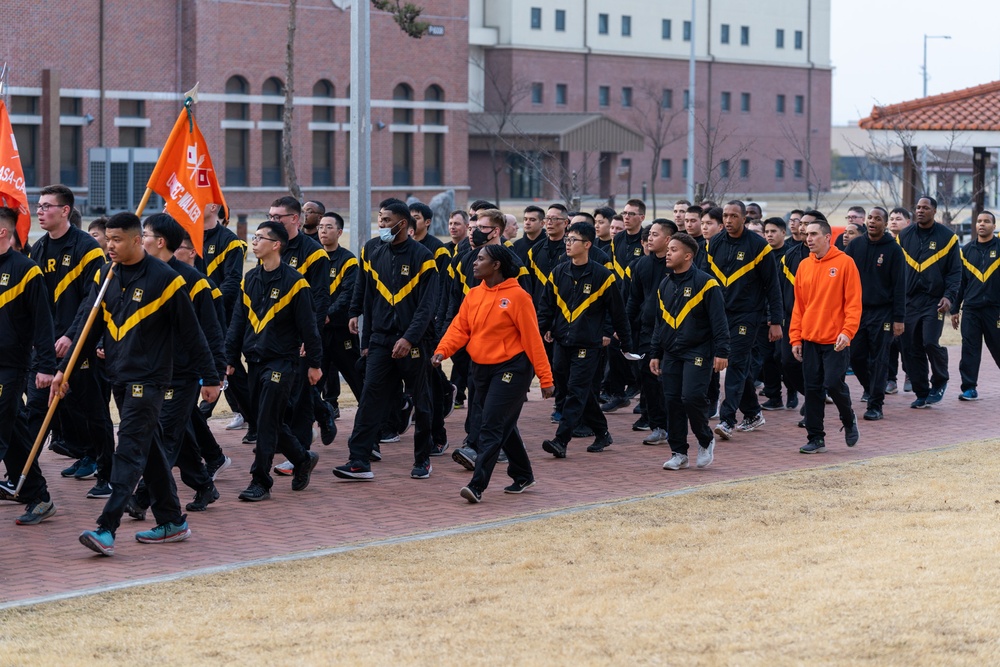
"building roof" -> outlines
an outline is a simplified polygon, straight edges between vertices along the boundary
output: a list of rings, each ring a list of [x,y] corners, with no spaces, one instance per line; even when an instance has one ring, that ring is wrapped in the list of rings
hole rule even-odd
[[[489,138],[498,135],[504,139],[504,143],[518,149],[533,150],[576,151],[593,151],[617,153],[642,151],[645,143],[644,136],[632,129],[599,113],[513,113],[504,118],[500,113],[469,113],[469,126],[470,148],[483,150]]]
[[[1000,131],[1000,80],[973,87],[892,105],[873,107],[871,115],[858,122],[862,129],[876,130],[983,131]]]

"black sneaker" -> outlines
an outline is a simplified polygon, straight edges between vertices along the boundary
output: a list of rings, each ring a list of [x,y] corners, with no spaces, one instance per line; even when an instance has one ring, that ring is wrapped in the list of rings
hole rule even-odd
[[[883,413],[881,410],[870,408],[863,414],[863,419],[869,421],[875,421],[883,419]]]
[[[332,405],[332,411],[333,419],[335,420],[339,420],[341,416],[341,412],[339,406],[335,405]]]
[[[797,426],[800,428],[806,428],[806,424],[805,419],[804,419],[797,421]]]
[[[448,442],[441,444],[433,444],[432,449],[430,453],[431,456],[443,456],[448,449],[450,445]]]
[[[469,486],[466,486],[461,489],[460,493],[461,497],[465,498],[470,504],[476,504],[481,502],[482,492]]]
[[[609,432],[605,432],[604,434],[597,437],[593,443],[586,448],[586,451],[592,453],[602,452],[613,444],[613,440]]]
[[[253,481],[244,491],[239,494],[238,499],[249,502],[258,502],[260,501],[269,500],[271,496],[270,491],[259,484]]]
[[[505,451],[501,449],[500,453],[498,455],[497,463],[501,463],[505,464],[510,462]]]
[[[475,467],[475,463],[478,455],[476,451],[469,447],[459,447],[452,454],[452,459],[469,471],[474,471]]]
[[[26,502],[16,497],[15,498],[16,484],[9,480],[2,480],[0,483],[0,501],[8,501],[19,502],[22,504],[28,504]]]
[[[334,411],[332,406],[324,401],[323,403],[326,408],[326,417],[319,423],[321,435],[321,440],[324,446],[328,446],[333,443],[338,431],[335,422]]]
[[[257,440],[257,430],[253,427],[249,427],[247,433],[242,439],[242,444],[256,444]]]
[[[371,460],[377,462],[382,461],[383,458],[380,449],[380,443],[375,443],[373,447],[372,452],[370,456]]]
[[[83,459],[81,458],[60,472],[61,476],[66,478],[73,477],[77,471],[83,463]]]
[[[445,398],[445,411],[444,418],[446,419],[451,416],[451,415],[458,406],[457,397],[458,388],[453,384],[449,382],[449,394]]]
[[[855,415],[851,423],[843,425],[842,429],[845,434],[845,441],[848,447],[854,447],[857,443],[859,439],[859,432],[856,415]]]
[[[147,509],[143,508],[133,494],[127,500],[125,508],[125,512],[132,518],[139,521],[145,521]]]
[[[81,480],[95,478],[97,473],[97,463],[95,459],[85,456],[80,462],[80,464],[73,476],[76,479]]]
[[[580,426],[575,429],[572,434],[574,438],[583,438],[594,437],[595,435],[594,431],[590,427],[584,426]]]
[[[926,399],[927,405],[932,405],[941,402],[947,388],[947,383],[945,383],[941,386],[936,388],[932,387]]]
[[[221,460],[212,462],[211,464],[206,464],[207,473],[214,482],[218,475],[232,465],[231,457],[223,456]]]
[[[531,478],[526,480],[516,480],[510,485],[504,488],[504,492],[510,494],[518,494],[535,485],[535,480]]]
[[[208,505],[219,499],[220,495],[214,484],[210,484],[206,488],[201,490],[196,493],[194,500],[186,505],[186,510],[192,512],[201,512],[207,510]]]
[[[627,407],[632,403],[629,399],[622,396],[617,397],[613,397],[607,402],[600,406],[601,411],[609,413],[614,412],[623,407]]]
[[[637,421],[633,423],[632,428],[633,431],[650,431],[651,427],[646,417],[640,417]]]
[[[799,407],[799,401],[797,392],[792,392],[789,396],[786,402],[786,409],[795,409]]]
[[[914,409],[925,409],[929,407],[926,399],[922,398],[918,398],[912,402],[910,407]]]
[[[785,409],[785,405],[780,398],[772,398],[760,405],[763,410],[773,411]]]
[[[562,443],[557,439],[554,438],[550,440],[544,440],[542,444],[542,449],[546,452],[551,453],[556,458],[566,458],[566,445]]]
[[[27,506],[26,512],[15,520],[16,525],[36,525],[42,521],[52,516],[56,513],[56,509],[54,505],[51,501],[37,501]]]
[[[860,398],[860,401],[866,403],[870,400],[870,396],[869,392],[863,392]]]
[[[308,461],[296,466],[291,485],[292,491],[300,491],[306,489],[310,483],[311,473],[318,463],[319,457],[317,453],[310,451],[308,453]]]
[[[641,415],[643,412],[641,401],[634,406],[632,411],[634,413],[632,414]]]
[[[341,479],[366,480],[370,480],[374,479],[374,475],[369,464],[361,461],[349,461],[346,465],[340,466],[333,469],[333,475]]]
[[[625,389],[624,398],[628,399],[632,399],[640,394],[640,388],[636,386],[630,386]]]
[[[70,458],[77,459],[81,458],[85,455],[83,453],[72,448],[61,438],[53,436],[50,440],[48,447],[49,450],[56,454]]]
[[[800,453],[807,454],[815,454],[825,452],[825,441],[821,438],[816,438],[818,439],[811,440],[805,445],[800,448]]]
[[[408,395],[404,395],[404,401],[401,413],[401,421],[403,427],[399,434],[400,435],[405,434],[413,423],[414,404],[412,398]]]
[[[86,496],[87,498],[96,499],[106,499],[110,497],[112,493],[112,490],[109,483],[106,481],[98,479],[96,484],[88,492]]]
[[[429,459],[427,459],[419,464],[415,464],[411,471],[410,478],[417,479],[429,479],[433,469]]]

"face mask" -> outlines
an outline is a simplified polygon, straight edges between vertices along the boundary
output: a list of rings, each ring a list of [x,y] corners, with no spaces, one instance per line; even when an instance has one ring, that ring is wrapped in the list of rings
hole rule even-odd
[[[397,225],[392,226],[394,227],[386,228],[379,228],[379,237],[382,242],[391,242],[395,236],[395,232],[393,230]]]
[[[491,233],[484,232],[477,228],[473,228],[471,238],[474,247],[480,247],[484,245],[488,242]]]

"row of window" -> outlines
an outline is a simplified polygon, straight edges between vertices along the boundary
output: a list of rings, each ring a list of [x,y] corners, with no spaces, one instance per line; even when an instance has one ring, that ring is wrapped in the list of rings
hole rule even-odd
[[[673,176],[672,159],[661,159],[660,166],[660,180],[670,180]],[[743,179],[748,179],[751,171],[751,164],[749,159],[740,159],[738,163],[738,178]],[[798,179],[804,178],[804,160],[798,158],[792,162],[792,172],[793,178]],[[731,178],[731,161],[727,159],[720,162],[718,166],[718,174],[720,178]],[[786,173],[786,161],[778,158],[775,162],[775,180],[784,180]],[[687,179],[688,169],[688,161],[685,157],[682,161],[681,179]]]
[[[530,22],[531,29],[541,30],[543,26],[542,7],[531,7]],[[598,13],[598,35],[610,35],[610,15],[605,13]],[[566,32],[566,10],[556,9],[554,19],[554,29],[558,32]],[[629,38],[632,34],[632,16],[623,14],[620,18],[620,35]],[[661,19],[661,39],[666,40],[673,40],[673,19]],[[720,25],[720,44],[731,44],[730,36],[731,26],[725,23]],[[750,27],[743,24],[740,28],[740,46],[750,46]],[[692,39],[692,24],[691,20],[684,20],[682,26],[682,40],[688,42]],[[778,28],[775,34],[775,46],[779,49],[785,49],[785,29]],[[803,50],[804,34],[802,30],[794,30],[794,49]]]

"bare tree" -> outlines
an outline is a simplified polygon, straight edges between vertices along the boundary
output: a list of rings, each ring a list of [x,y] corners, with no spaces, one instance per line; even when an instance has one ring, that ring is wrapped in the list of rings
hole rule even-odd
[[[297,177],[293,154],[292,132],[294,83],[294,40],[296,28],[296,16],[297,0],[289,0],[285,65],[286,69],[285,97],[282,118],[283,122],[282,143],[282,166],[286,183],[290,192],[296,199],[301,200],[303,196]]]
[[[638,85],[639,93],[631,118],[633,126],[644,138],[651,151],[650,175],[649,181],[653,218],[657,217],[656,183],[660,173],[660,164],[663,151],[669,146],[685,136],[686,128],[676,129],[675,122],[679,117],[686,118],[686,111],[672,111],[672,101],[668,108],[662,89],[653,81],[647,80]]]
[[[783,122],[779,127],[783,137],[791,148],[793,155],[803,163],[808,197],[808,207],[817,210],[835,210],[847,200],[854,191],[853,184],[847,190],[834,193],[833,183],[824,184],[813,161],[812,145],[808,137],[802,137],[788,122]],[[824,202],[824,195],[831,195],[828,200]]]
[[[704,197],[716,201],[722,200],[732,190],[738,174],[739,162],[750,150],[755,142],[754,137],[737,141],[735,131],[725,127],[724,118],[720,112],[716,116],[714,124],[710,119],[697,118],[696,134],[704,155]]]

